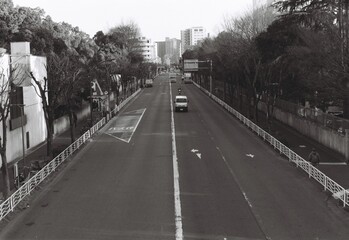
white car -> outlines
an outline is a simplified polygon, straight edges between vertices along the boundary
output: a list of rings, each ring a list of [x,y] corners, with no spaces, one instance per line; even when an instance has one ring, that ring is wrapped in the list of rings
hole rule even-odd
[[[153,80],[151,79],[146,79],[145,83],[145,87],[152,87],[153,85]]]
[[[188,103],[189,101],[187,97],[183,95],[178,95],[175,97],[174,104],[174,108],[176,112],[179,111],[183,111],[187,112],[188,110]]]

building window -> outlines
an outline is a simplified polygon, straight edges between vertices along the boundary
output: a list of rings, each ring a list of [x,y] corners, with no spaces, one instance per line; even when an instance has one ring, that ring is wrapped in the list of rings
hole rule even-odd
[[[10,94],[10,104],[17,105],[17,106],[11,106],[10,109],[10,119],[15,119],[21,117],[21,107],[19,107],[18,104],[23,104],[23,88],[21,87],[17,87],[13,85],[12,84],[11,90],[12,90]]]

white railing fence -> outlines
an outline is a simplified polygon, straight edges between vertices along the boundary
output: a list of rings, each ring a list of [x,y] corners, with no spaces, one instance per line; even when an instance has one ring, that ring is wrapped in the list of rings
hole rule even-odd
[[[227,104],[220,99],[215,96],[208,91],[197,84],[198,83],[193,82],[195,86],[199,88],[211,98],[232,114],[243,123],[259,136],[272,145],[274,149],[278,151],[289,159],[289,161],[295,163],[295,165],[303,170],[308,174],[309,178],[313,178],[323,186],[325,190],[329,191],[333,194],[336,194],[337,198],[343,203],[343,207],[349,206],[349,192],[333,180],[327,176],[315,167],[310,163],[301,157],[278,140],[257,125],[237,111]]]
[[[26,182],[6,200],[0,204],[0,222],[8,214],[13,211],[16,206],[27,196],[48,176],[53,172],[68,158],[85,143],[99,130],[106,124],[106,118],[104,117],[81,136],[73,143],[69,146],[52,160],[33,176]],[[123,107],[135,96],[141,91],[138,90],[119,105],[117,108],[118,111]]]

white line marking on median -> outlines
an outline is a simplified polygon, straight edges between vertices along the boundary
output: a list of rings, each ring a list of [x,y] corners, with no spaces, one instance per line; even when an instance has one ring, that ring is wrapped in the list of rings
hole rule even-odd
[[[197,153],[196,155],[197,155],[200,160],[201,158],[201,153]]]
[[[142,113],[139,119],[138,120],[138,121],[134,128],[128,141],[128,144],[132,138],[132,137],[138,126],[146,110],[146,108],[145,108]]]
[[[175,130],[174,117],[172,99],[172,92],[171,83],[169,83],[170,87],[170,96],[171,118],[171,124],[172,146],[172,158],[173,162],[174,180],[174,192],[175,214],[175,221],[176,231],[175,236],[176,234],[176,240],[183,240],[183,228],[182,223],[181,206],[180,195],[179,176],[178,161],[176,147]]]

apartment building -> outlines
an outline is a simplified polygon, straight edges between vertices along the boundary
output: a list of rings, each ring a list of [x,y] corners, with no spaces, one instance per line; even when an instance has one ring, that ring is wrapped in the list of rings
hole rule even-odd
[[[198,44],[204,39],[208,36],[206,32],[205,28],[201,27],[194,27],[183,30],[181,30],[181,41],[182,45],[181,50],[181,54],[183,54],[187,49],[191,49],[194,46]]]
[[[157,62],[157,56],[156,51],[157,51],[154,43],[149,39],[145,37],[139,37],[139,39],[141,51],[145,61],[152,62]]]

